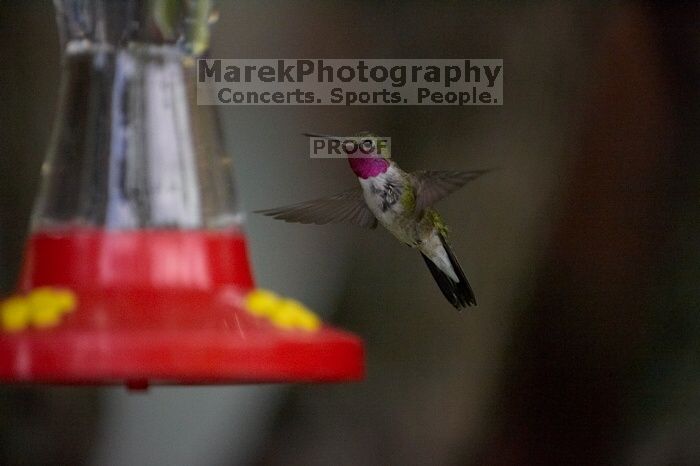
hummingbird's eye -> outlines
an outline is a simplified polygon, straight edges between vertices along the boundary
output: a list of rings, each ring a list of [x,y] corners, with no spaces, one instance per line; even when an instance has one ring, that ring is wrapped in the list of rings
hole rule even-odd
[[[365,153],[369,153],[374,149],[374,145],[372,141],[368,139],[362,142],[362,146],[363,150]]]

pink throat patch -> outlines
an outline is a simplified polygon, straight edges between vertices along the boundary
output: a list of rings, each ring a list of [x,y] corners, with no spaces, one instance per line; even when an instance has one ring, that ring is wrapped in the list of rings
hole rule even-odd
[[[366,179],[376,176],[387,171],[390,163],[385,159],[380,157],[368,157],[366,158],[349,158],[348,160],[353,171],[359,178]]]

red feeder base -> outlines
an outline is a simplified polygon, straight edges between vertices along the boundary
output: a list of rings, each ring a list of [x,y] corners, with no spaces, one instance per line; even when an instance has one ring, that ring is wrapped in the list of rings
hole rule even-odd
[[[250,314],[243,306],[244,296],[252,287],[244,236],[235,232],[174,231],[104,232],[100,230],[72,230],[67,232],[37,234],[30,240],[19,292],[42,286],[67,287],[77,295],[78,307],[56,327],[44,330],[34,329],[14,334],[0,334],[0,381],[81,384],[102,384],[125,383],[133,388],[143,388],[152,383],[190,384],[276,382],[334,382],[358,380],[364,375],[362,342],[353,335],[325,326],[317,331],[285,330]]]

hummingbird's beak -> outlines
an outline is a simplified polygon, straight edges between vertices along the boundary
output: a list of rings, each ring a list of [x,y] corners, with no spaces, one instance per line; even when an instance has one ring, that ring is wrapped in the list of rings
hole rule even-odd
[[[334,140],[342,140],[344,139],[338,136],[328,135],[313,133],[302,133],[304,136],[316,138],[320,138]]]

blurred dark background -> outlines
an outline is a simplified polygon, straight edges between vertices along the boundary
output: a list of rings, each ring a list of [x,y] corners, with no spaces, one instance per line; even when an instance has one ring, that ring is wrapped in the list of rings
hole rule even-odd
[[[303,131],[350,134],[364,129],[392,137],[394,158],[406,169],[467,169],[502,166],[439,205],[452,230],[452,243],[479,297],[479,307],[459,315],[446,304],[419,258],[383,232],[356,231],[340,226],[293,226],[249,215],[248,232],[258,283],[300,299],[366,340],[368,373],[365,382],[337,386],[160,388],[132,395],[119,388],[97,389],[0,387],[0,464],[339,465],[603,464],[700,465],[700,118],[700,4],[693,2],[441,2],[220,2],[220,20],[215,27],[212,56],[225,58],[316,57],[341,58],[503,58],[505,105],[498,107],[220,107],[226,139],[237,165],[238,192],[247,211],[323,196],[355,182],[342,160],[309,160]],[[12,292],[55,107],[59,73],[59,45],[50,1],[20,1],[0,1],[0,289]]]

